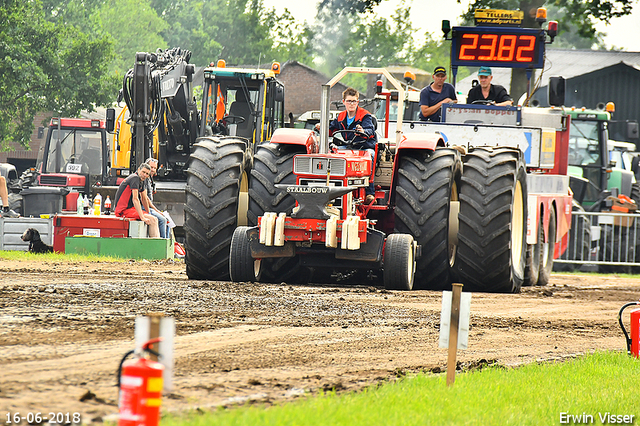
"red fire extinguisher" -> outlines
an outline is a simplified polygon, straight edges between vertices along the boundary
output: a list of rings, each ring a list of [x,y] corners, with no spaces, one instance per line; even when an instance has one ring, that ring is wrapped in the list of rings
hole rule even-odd
[[[619,312],[619,323],[622,329],[626,339],[627,351],[636,358],[640,358],[640,309],[636,309],[630,312],[630,337],[624,326],[622,320],[622,314],[625,309],[630,306],[640,305],[640,301],[638,302],[631,302],[624,305]]]
[[[147,341],[142,347],[142,352],[136,360],[125,361],[128,356],[136,352],[130,350],[123,358],[118,369],[118,386],[120,391],[119,400],[119,426],[155,426],[159,424],[164,365],[158,362],[150,360],[144,357],[145,353],[160,356],[150,347],[155,343],[161,342],[162,338],[157,338]]]

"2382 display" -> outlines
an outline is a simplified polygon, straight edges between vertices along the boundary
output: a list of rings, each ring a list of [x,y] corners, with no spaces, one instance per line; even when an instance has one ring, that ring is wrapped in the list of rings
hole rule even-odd
[[[451,65],[456,66],[477,66],[484,65],[498,67],[517,67],[542,68],[544,61],[545,32],[541,29],[519,28],[459,27],[453,27],[452,36]]]

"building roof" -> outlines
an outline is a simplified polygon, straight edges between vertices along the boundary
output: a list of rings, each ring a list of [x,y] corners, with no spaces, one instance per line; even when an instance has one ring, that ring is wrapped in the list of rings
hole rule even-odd
[[[629,66],[640,68],[640,52],[592,50],[558,49],[547,49],[546,54],[544,71],[539,87],[546,86],[550,76],[561,76],[566,79],[585,74],[623,62]],[[501,85],[509,89],[511,81],[511,68],[498,68],[492,67],[493,83]],[[478,79],[477,71],[471,75],[459,81],[456,85],[456,90],[466,96],[471,86],[472,81]],[[539,70],[536,70],[536,79],[539,75]]]

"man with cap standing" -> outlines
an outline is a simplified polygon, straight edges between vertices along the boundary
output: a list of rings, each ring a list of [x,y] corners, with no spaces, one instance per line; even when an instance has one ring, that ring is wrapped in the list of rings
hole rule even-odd
[[[479,68],[478,75],[480,84],[472,87],[468,93],[467,102],[469,105],[475,101],[484,101],[493,105],[500,106],[509,106],[513,105],[513,101],[504,87],[500,85],[495,85],[491,84],[492,78],[492,72],[490,67],[483,66]]]
[[[421,112],[419,116],[419,120],[437,122],[441,122],[441,107],[443,103],[458,103],[454,86],[445,82],[446,78],[446,68],[439,66],[435,68],[432,76],[434,81],[428,86],[423,89],[420,94],[420,104]]]

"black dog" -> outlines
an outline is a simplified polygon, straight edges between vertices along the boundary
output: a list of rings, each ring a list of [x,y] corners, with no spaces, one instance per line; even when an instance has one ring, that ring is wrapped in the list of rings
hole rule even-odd
[[[24,242],[29,241],[29,247],[28,251],[34,253],[48,253],[53,252],[53,247],[44,243],[41,239],[39,231],[33,228],[28,228],[23,234],[21,238]]]

